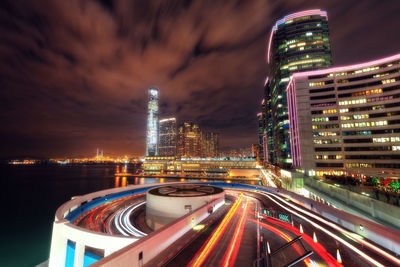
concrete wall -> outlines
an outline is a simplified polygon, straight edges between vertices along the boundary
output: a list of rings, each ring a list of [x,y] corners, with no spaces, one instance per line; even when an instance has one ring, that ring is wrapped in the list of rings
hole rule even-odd
[[[222,201],[225,197],[225,193],[223,190],[221,193],[215,194],[210,194],[199,196],[190,196],[184,197],[152,194],[148,192],[146,195],[146,222],[148,226],[154,230],[156,230],[189,213],[203,206],[208,203],[210,203],[217,199]]]
[[[82,267],[85,250],[85,246],[104,250],[105,257],[106,256],[139,239],[135,237],[123,237],[113,236],[88,230],[71,224],[70,222],[88,209],[100,204],[115,197],[122,197],[122,194],[132,194],[143,192],[150,188],[161,185],[169,185],[167,184],[154,184],[150,185],[136,185],[99,191],[81,196],[74,197],[69,201],[65,203],[57,209],[55,219],[53,226],[49,263],[49,267],[54,267],[65,266],[67,251],[67,244],[68,240],[75,242],[76,245],[74,261],[74,267]]]
[[[348,190],[310,178],[304,178],[305,185],[309,187],[327,195],[334,199],[336,199],[345,203],[349,206],[353,207],[362,211],[366,213],[375,218],[387,223],[387,224],[396,226],[400,228],[400,208],[371,198],[367,196],[360,194],[352,192]]]
[[[400,232],[362,218],[327,205],[288,191],[279,188],[279,194],[290,198],[295,202],[309,209],[313,206],[312,210],[324,217],[336,223],[346,229],[366,238],[387,249],[392,251],[398,255],[400,254]],[[391,223],[395,223],[400,224],[400,220],[397,219]],[[269,188],[267,189],[277,191],[278,189]],[[361,224],[362,228],[359,228]]]
[[[204,220],[209,214],[209,207],[215,207],[214,211],[224,203],[224,200],[217,199],[212,202],[201,207],[193,212],[170,224],[165,226],[143,238],[133,244],[129,245],[122,249],[98,261],[90,266],[94,267],[98,266],[107,267],[132,266],[130,267],[142,266],[150,261],[177,240],[190,230],[191,230],[193,226]],[[142,260],[139,260],[139,254],[142,253]]]

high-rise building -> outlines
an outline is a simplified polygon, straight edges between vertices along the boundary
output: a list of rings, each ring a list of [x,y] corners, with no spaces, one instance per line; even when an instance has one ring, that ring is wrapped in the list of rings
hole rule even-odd
[[[294,74],[289,82],[287,93],[293,166],[304,170],[307,174],[321,176],[325,174],[333,175],[354,174],[395,178],[400,179],[400,53],[393,56],[360,64]]]
[[[219,136],[218,133],[210,132],[202,132],[201,135],[201,153],[202,157],[217,157],[219,153],[219,150],[218,145],[219,147],[218,140]]]
[[[264,137],[266,129],[265,122],[265,117],[263,113],[261,112],[257,114],[258,126],[258,147],[259,145],[258,151],[257,160],[262,162],[263,160],[264,162]]]
[[[270,84],[267,76],[267,78],[264,85],[264,96],[262,102],[262,114],[264,118],[264,130],[263,141],[262,156],[264,160],[264,162],[275,162],[274,159],[274,155],[273,138],[267,138],[273,136],[272,125],[272,112],[271,107],[272,101],[270,97],[266,97],[271,94],[269,93],[271,92],[270,88]]]
[[[146,144],[146,156],[158,156],[158,88],[150,88],[148,91],[148,106],[147,121]]]
[[[178,144],[177,148],[178,156],[191,158],[192,157],[201,157],[201,134],[199,126],[197,124],[185,122],[179,127],[178,132]]]
[[[271,149],[268,149],[269,154],[268,158],[273,163],[285,167],[290,167],[292,162],[290,148],[289,125],[286,94],[285,91],[291,75],[296,72],[307,71],[331,67],[331,52],[329,36],[327,12],[319,10],[308,10],[288,15],[276,22],[272,29],[269,39],[267,55],[267,62],[269,69],[268,79],[266,83],[266,104],[264,109],[269,108],[271,116],[267,117],[266,125],[270,127],[271,134],[265,129],[267,142]]]
[[[176,156],[176,151],[177,131],[176,118],[166,118],[168,119],[163,119],[159,121],[159,140],[158,155],[161,156]]]

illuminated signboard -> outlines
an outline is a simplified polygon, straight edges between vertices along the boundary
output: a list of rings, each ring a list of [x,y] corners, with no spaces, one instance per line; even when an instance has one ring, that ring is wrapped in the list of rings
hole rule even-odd
[[[288,223],[290,222],[289,217],[289,215],[281,213],[278,213],[278,219],[284,221]]]

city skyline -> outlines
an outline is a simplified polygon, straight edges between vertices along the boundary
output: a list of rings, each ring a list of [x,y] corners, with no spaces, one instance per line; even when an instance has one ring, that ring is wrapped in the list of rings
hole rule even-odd
[[[1,129],[0,134],[6,142],[2,142],[0,158],[24,156],[48,157],[89,154],[99,146],[111,154],[143,155],[145,150],[146,106],[147,89],[153,85],[163,90],[160,105],[160,114],[175,114],[184,121],[195,121],[208,131],[220,132],[224,138],[221,148],[226,149],[249,146],[257,141],[257,121],[255,117],[259,109],[267,69],[265,61],[265,49],[270,30],[276,20],[290,13],[313,8],[319,8],[328,12],[333,60],[333,66],[362,62],[398,53],[400,39],[393,33],[400,21],[395,11],[399,2],[389,1],[382,3],[378,1],[301,1],[289,4],[282,1],[254,1],[242,3],[239,9],[234,1],[228,4],[212,3],[200,7],[201,3],[197,1],[174,8],[174,14],[169,13],[171,9],[167,4],[140,5],[129,1],[111,4],[107,1],[86,3],[81,6],[77,0],[66,3],[41,1],[33,3],[3,2],[1,8],[2,18],[11,23],[4,23],[1,29],[4,43],[0,73],[3,83],[1,111],[4,125]],[[200,16],[207,12],[206,20],[195,26],[193,18]],[[225,11],[213,14],[210,10]],[[65,14],[64,9],[72,10]]]
[[[68,0],[0,1],[0,139],[0,167],[7,203],[4,213],[5,230],[2,262],[4,266],[70,267],[149,266],[400,266],[400,96],[400,71],[399,0],[223,0],[219,1],[185,0]]]

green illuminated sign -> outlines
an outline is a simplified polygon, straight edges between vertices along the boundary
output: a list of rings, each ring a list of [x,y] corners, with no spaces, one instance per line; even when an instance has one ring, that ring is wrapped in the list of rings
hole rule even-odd
[[[263,209],[263,213],[262,211],[263,214],[268,216],[272,216],[272,211],[267,209]]]
[[[290,222],[289,217],[289,215],[281,213],[278,213],[278,219],[284,221],[288,223]]]

